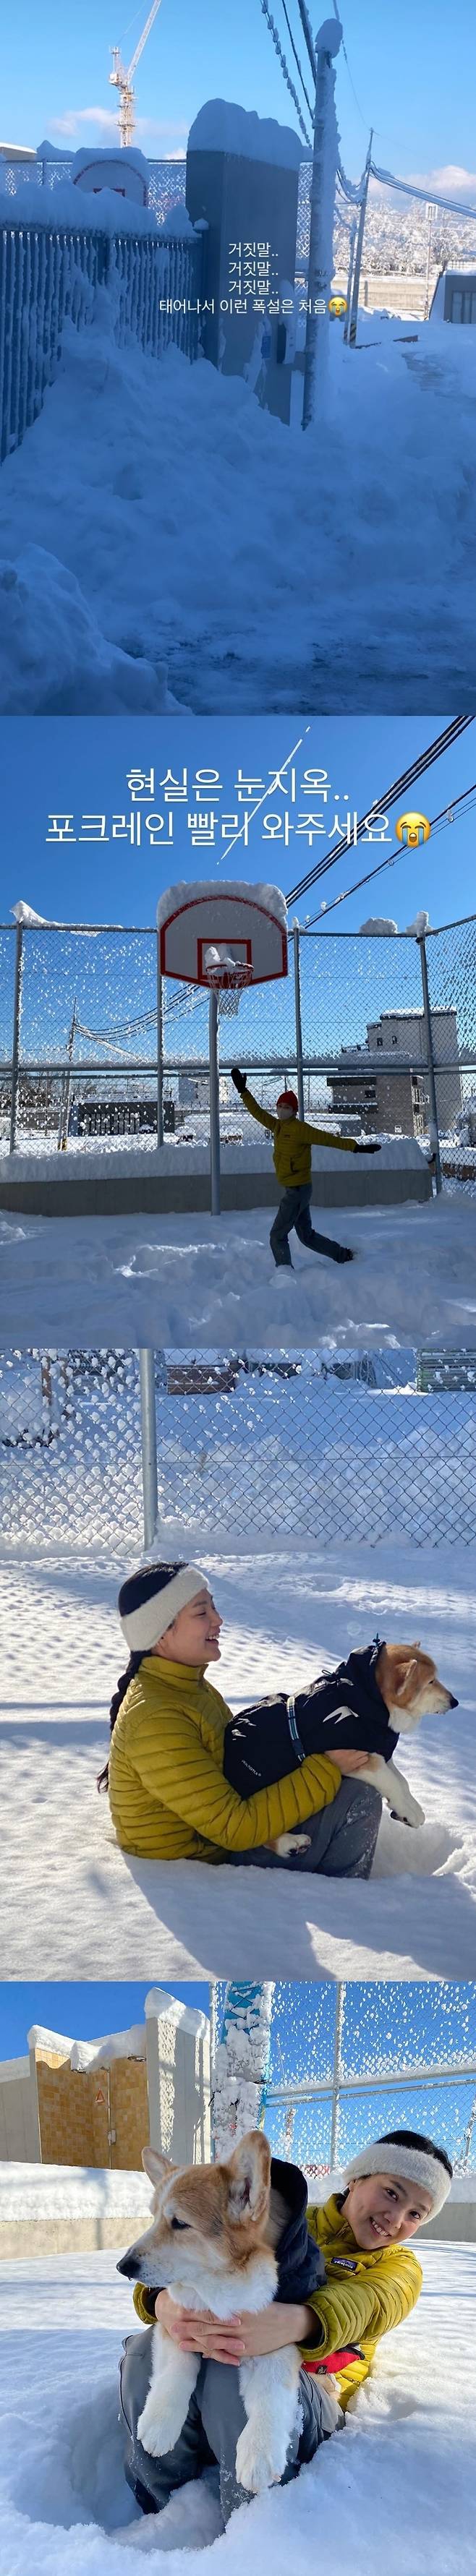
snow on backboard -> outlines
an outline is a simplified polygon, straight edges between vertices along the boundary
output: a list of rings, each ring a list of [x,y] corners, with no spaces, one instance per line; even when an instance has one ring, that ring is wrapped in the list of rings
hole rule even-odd
[[[286,976],[288,969],[286,902],[279,888],[259,883],[208,880],[191,882],[184,881],[166,890],[159,900],[157,911],[160,968],[162,973],[203,987],[208,981],[206,969],[208,951],[212,948],[246,968],[246,980],[255,983]]]

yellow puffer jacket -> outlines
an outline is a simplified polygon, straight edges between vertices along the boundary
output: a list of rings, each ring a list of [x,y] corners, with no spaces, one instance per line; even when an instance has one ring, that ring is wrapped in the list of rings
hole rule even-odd
[[[312,1142],[351,1153],[355,1151],[356,1140],[332,1134],[294,1116],[282,1121],[260,1105],[247,1087],[241,1095],[244,1105],[259,1124],[273,1135],[273,1161],[278,1179],[284,1188],[300,1187],[311,1181]]]
[[[315,2349],[309,2344],[302,2351],[302,2359],[316,2363],[334,2350],[358,2343],[363,2357],[350,2365],[337,2381],[340,2402],[344,2409],[355,2389],[368,2375],[380,2336],[404,2320],[418,2300],[422,2284],[422,2270],[413,2252],[405,2245],[391,2244],[376,2252],[359,2250],[338,2199],[333,2195],[323,2206],[311,2205],[308,2210],[308,2229],[322,2250],[326,2267],[326,2284],[308,2300],[319,2322],[320,2336]]]
[[[278,1783],[242,1801],[223,1777],[223,1737],[231,1712],[220,1695],[204,1678],[203,1670],[170,1662],[161,1656],[147,1655],[127,1690],[113,1731],[109,1763],[109,1793],[111,1812],[120,1846],[132,1854],[168,1859],[193,1858],[219,1862],[225,1851],[248,1850],[273,1840],[333,1801],[342,1778],[338,1767],[327,1758],[313,1755]]]
[[[308,2229],[321,2248],[326,2266],[326,2285],[315,2293],[307,2304],[315,2310],[320,2333],[315,2348],[308,2342],[301,2350],[303,2363],[318,2365],[325,2355],[357,2343],[363,2358],[352,2363],[334,2382],[344,2411],[353,2392],[369,2373],[380,2336],[403,2321],[416,2303],[422,2286],[422,2269],[410,2248],[392,2243],[382,2251],[361,2252],[336,2198],[332,2196],[323,2207],[311,2205],[308,2210]],[[136,2283],[133,2295],[135,2309],[142,2325],[151,2325],[155,2294]]]

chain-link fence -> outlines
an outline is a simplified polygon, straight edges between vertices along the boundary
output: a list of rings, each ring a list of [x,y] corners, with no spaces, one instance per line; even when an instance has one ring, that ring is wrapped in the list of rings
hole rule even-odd
[[[158,358],[171,340],[191,359],[197,359],[200,341],[198,305],[203,282],[203,238],[160,242],[157,234],[122,232],[119,210],[115,236],[90,229],[79,205],[77,226],[54,222],[54,196],[45,190],[40,222],[37,215],[31,224],[15,215],[15,198],[4,199],[0,222],[0,462],[18,446],[42,408],[46,387],[52,383],[60,365],[63,331],[68,321],[78,330],[91,320],[97,288],[111,287],[113,300],[112,334],[119,347],[131,341]]]
[[[476,2171],[476,1988],[458,1983],[427,1987],[422,2008],[422,1988],[364,1981],[321,1985],[302,1980],[298,1987],[277,1981],[272,1996],[268,2064],[263,2093],[263,2124],[275,2156],[293,2160],[317,2177],[347,2163],[369,2139],[405,2125],[437,2138],[461,2173]],[[216,2050],[222,2028],[227,1989],[221,1980],[213,1990],[212,2091]]]
[[[457,1365],[457,1355],[404,1353],[392,1375],[391,1356],[337,1362],[311,1356],[288,1358],[150,1354],[150,1399],[138,1352],[76,1352],[67,1354],[7,1352],[0,1361],[0,1542],[7,1548],[107,1551],[111,1546],[137,1556],[146,1544],[198,1555],[201,1547],[244,1554],[288,1547],[411,1545],[430,1548],[473,1544],[476,1467],[476,1362]]]
[[[476,1135],[476,1019],[476,915],[421,937],[302,931],[290,941],[288,979],[243,990],[237,1016],[222,1016],[220,1034],[222,1134],[238,1142],[248,1130],[228,1076],[236,1055],[254,1073],[263,1098],[270,1098],[278,1072],[296,1080],[304,1111],[374,1134],[438,1139],[450,1171],[470,1179]],[[158,983],[156,933],[152,928],[20,926],[0,927],[0,1121],[4,1142],[30,1153],[56,1141],[76,1149],[95,1142],[157,1137],[158,1101],[165,1093],[165,1131],[209,1135],[208,1063],[209,1055],[208,995],[169,978]]]

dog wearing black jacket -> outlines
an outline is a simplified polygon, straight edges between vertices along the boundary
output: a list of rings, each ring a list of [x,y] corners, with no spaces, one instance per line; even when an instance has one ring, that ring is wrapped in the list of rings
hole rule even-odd
[[[339,1747],[368,1753],[368,1760],[356,1776],[374,1786],[398,1820],[416,1827],[424,1822],[424,1813],[392,1758],[401,1732],[412,1732],[424,1715],[441,1714],[459,1704],[439,1679],[434,1662],[419,1645],[387,1644],[377,1636],[369,1648],[356,1650],[329,1675],[321,1675],[304,1690],[288,1697],[283,1693],[239,1712],[225,1729],[223,1770],[230,1785],[244,1798],[282,1778],[312,1754],[331,1754],[339,1761]],[[285,1833],[272,1847],[283,1857],[308,1847],[309,1836]]]

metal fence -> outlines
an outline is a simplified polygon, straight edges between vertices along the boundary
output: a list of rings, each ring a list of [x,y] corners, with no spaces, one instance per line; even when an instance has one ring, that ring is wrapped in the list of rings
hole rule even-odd
[[[238,1018],[221,1019],[220,1062],[224,1078],[237,1054],[246,1066],[265,1079],[283,1071],[296,1080],[302,1110],[350,1114],[370,1133],[429,1136],[439,1158],[439,1138],[456,1135],[461,1111],[476,1082],[476,915],[418,937],[405,933],[396,937],[325,931],[295,931],[290,941],[289,976],[280,986],[255,986],[241,993]],[[209,1048],[208,996],[192,987],[158,978],[156,930],[103,926],[7,926],[0,927],[0,1113],[4,1137],[21,1152],[50,1137],[73,1142],[79,1104],[113,1094],[118,1101],[147,1096],[156,1103],[156,1134],[162,1142],[163,1089],[208,1121],[207,1079]],[[232,1092],[222,1100],[222,1123],[243,1115]]]
[[[324,1985],[302,1980],[298,1987],[276,1981],[272,1995],[267,2073],[264,2080],[261,2116],[275,2156],[297,2161],[308,2173],[323,2176],[348,2162],[370,2139],[402,2124],[437,2137],[459,2172],[476,2172],[476,2096],[475,1987],[454,1983],[426,1990],[424,2016],[421,2007],[421,1988],[365,1980]],[[221,1980],[212,1988],[212,2098],[217,2057],[226,2009],[227,1988]]]
[[[375,1354],[370,1358],[277,1357],[88,1351],[68,1353],[6,1352],[0,1360],[0,1542],[6,1550],[123,1551],[125,1561],[147,1548],[263,1554],[285,1544],[287,1548],[401,1545],[429,1548],[475,1544],[474,1496],[476,1472],[476,1354],[464,1362],[461,1354]]]
[[[0,221],[0,462],[17,447],[42,408],[46,387],[53,382],[60,362],[63,330],[68,321],[79,330],[91,320],[97,288],[108,287],[114,300],[113,336],[120,346],[131,340],[155,357],[173,340],[192,361],[198,354],[200,326],[198,303],[202,291],[203,238],[161,242],[152,235],[120,231],[111,236],[78,223],[74,228],[50,221],[19,221],[11,197]]]

